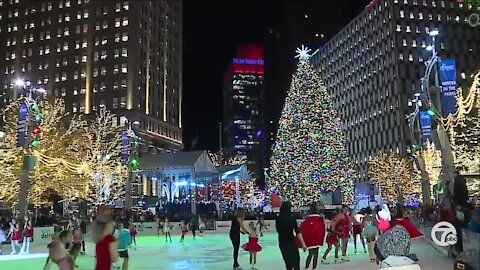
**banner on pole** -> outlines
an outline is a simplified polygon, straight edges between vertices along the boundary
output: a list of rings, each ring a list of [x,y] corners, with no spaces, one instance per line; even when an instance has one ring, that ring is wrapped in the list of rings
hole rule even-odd
[[[432,124],[431,117],[429,113],[425,111],[421,111],[420,114],[420,121],[422,136],[422,142],[426,142],[428,139],[431,143],[432,141]]]
[[[28,122],[29,112],[28,105],[25,103],[21,103],[19,107],[18,124],[17,145],[18,147],[22,147],[26,146],[27,142]]]
[[[129,157],[130,137],[128,132],[126,130],[122,135],[121,155],[121,160],[123,163],[127,163],[129,158]]]
[[[444,118],[450,114],[455,113],[457,108],[456,105],[457,83],[456,64],[454,59],[448,59],[440,61],[440,74],[442,89],[442,111]]]

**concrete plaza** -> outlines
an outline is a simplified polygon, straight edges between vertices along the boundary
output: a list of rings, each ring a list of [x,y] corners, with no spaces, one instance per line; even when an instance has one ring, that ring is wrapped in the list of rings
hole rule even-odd
[[[227,234],[207,234],[203,237],[198,237],[194,240],[190,234],[186,238],[185,243],[179,243],[179,236],[173,236],[173,243],[165,243],[165,238],[155,236],[141,237],[137,238],[137,249],[130,249],[130,270],[137,270],[171,270],[186,269],[193,270],[216,269],[232,269],[232,248]],[[26,255],[0,255],[0,270],[41,270],[47,255],[45,247],[34,246],[32,254]],[[453,262],[433,248],[426,240],[420,239],[413,242],[411,252],[417,254],[422,270],[452,270]],[[257,269],[280,270],[285,268],[277,243],[277,234],[272,232],[260,238],[259,242],[263,246],[263,250],[258,255]],[[376,264],[369,262],[368,255],[363,253],[363,249],[359,248],[359,254],[354,254],[353,243],[351,239],[349,246],[349,255],[351,262],[339,264],[319,265],[318,269],[358,269],[367,270],[379,269]],[[87,247],[87,255],[78,257],[79,270],[94,270],[94,245],[90,242]],[[244,269],[249,269],[248,252],[241,251],[239,260]],[[10,254],[9,246],[3,245],[3,254]],[[306,254],[302,252],[302,270]],[[329,255],[329,259],[333,263],[333,250]],[[249,238],[243,235],[242,242],[246,242]],[[325,247],[320,250],[321,255]]]

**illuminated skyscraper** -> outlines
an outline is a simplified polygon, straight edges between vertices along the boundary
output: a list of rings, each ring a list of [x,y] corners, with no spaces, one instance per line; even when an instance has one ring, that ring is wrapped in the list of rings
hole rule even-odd
[[[3,54],[0,58],[0,65],[2,69],[0,76],[0,91],[2,103],[7,103],[19,97],[22,91],[12,84],[16,79],[28,80],[33,87],[41,87],[47,90],[49,98],[65,98],[67,108],[73,113],[94,114],[102,105],[117,114],[116,125],[126,126],[128,121],[139,121],[138,133],[148,142],[159,147],[171,149],[182,149],[182,1],[107,1],[73,0],[44,1],[0,0],[0,43],[3,47]]]
[[[234,58],[225,76],[223,97],[224,125],[223,131],[225,142],[225,150],[228,156],[247,156],[247,164],[250,171],[258,177],[262,177],[263,165],[263,158],[266,153],[265,148],[266,137],[268,136],[264,130],[263,112],[264,76],[264,55],[263,46],[257,45],[249,44],[239,47],[236,58]]]

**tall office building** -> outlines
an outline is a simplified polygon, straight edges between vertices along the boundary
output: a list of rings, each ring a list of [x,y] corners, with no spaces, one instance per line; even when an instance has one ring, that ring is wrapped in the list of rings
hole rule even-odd
[[[352,159],[359,166],[361,180],[367,180],[368,159],[377,152],[391,150],[404,154],[408,151],[411,140],[405,116],[409,112],[408,101],[420,88],[420,78],[424,75],[425,65],[431,54],[426,48],[431,42],[430,31],[438,29],[439,34],[436,38],[436,47],[441,59],[456,59],[459,86],[465,88],[471,84],[471,75],[480,68],[480,31],[468,25],[467,20],[473,9],[472,5],[453,0],[380,0],[371,2],[366,9],[329,41],[313,59],[314,65],[320,72],[327,87],[333,96],[333,100],[343,122],[346,133],[348,151]]]
[[[264,130],[263,109],[264,79],[264,50],[263,46],[251,44],[247,44],[238,48],[237,56],[233,60],[224,78],[223,109],[224,113],[223,132],[225,150],[228,156],[246,156],[248,169],[258,178],[263,178],[264,157],[266,153],[266,146],[265,142],[269,136]]]
[[[23,90],[17,87],[13,82],[19,79],[30,82],[31,87],[46,89],[50,98],[61,98],[65,100],[67,108],[73,113],[94,114],[103,106],[117,114],[116,125],[127,126],[127,121],[139,121],[138,132],[148,142],[158,147],[170,149],[182,149],[182,1],[103,1],[81,0],[38,1],[16,0],[0,0],[0,43],[4,47],[0,60],[2,71],[0,75],[0,84],[3,104],[19,97]]]

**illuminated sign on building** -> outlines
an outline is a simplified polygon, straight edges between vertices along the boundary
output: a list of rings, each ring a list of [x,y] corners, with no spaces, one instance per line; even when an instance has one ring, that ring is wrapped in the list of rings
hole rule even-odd
[[[260,59],[248,59],[234,58],[233,61],[234,64],[249,64],[264,65],[264,60]]]

